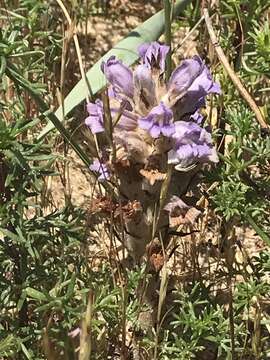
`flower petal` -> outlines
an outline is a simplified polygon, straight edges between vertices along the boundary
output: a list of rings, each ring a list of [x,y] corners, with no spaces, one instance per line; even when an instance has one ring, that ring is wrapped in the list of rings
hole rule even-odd
[[[182,62],[180,66],[175,69],[172,74],[168,84],[168,92],[167,96],[169,103],[173,104],[183,96],[196,78],[199,76],[203,68],[203,63],[200,57],[195,56],[191,59],[187,59]]]
[[[155,106],[157,104],[156,95],[156,86],[154,81],[152,77],[152,74],[150,69],[144,65],[138,65],[134,73],[135,100],[136,103],[141,111],[144,112]]]
[[[162,101],[160,104],[152,109],[148,115],[138,120],[138,124],[143,130],[148,130],[150,134],[153,138],[157,138],[161,133],[165,136],[172,136],[174,132],[173,115],[172,110],[166,107]]]
[[[87,104],[87,108],[89,115],[85,120],[85,124],[90,127],[92,133],[94,134],[99,133],[104,131],[103,118],[103,106],[101,101],[100,100],[96,100],[95,104],[90,102]]]
[[[195,112],[190,117],[190,119],[199,125],[201,124],[204,118],[204,117],[198,110]]]
[[[162,98],[166,105],[170,107],[174,106],[174,112],[178,119],[189,113],[193,113],[205,104],[205,99],[208,94],[213,93],[221,94],[220,85],[214,82],[209,70],[199,56],[194,56],[193,58],[184,60],[180,66],[174,70],[169,81],[167,88],[168,89],[167,94]]]
[[[157,42],[153,42],[149,44],[142,44],[138,49],[139,54],[142,59],[143,63],[150,69],[157,68],[164,72],[165,68],[165,60],[170,48],[166,45],[161,45]]]
[[[205,99],[208,94],[213,93],[220,94],[221,90],[219,84],[215,83],[207,67],[203,63],[200,74],[196,77],[185,92],[185,96],[181,98],[180,96],[177,100],[176,109],[177,115],[180,117],[187,113],[191,113],[195,111],[201,107],[205,105]]]
[[[175,132],[175,125],[173,124],[169,124],[167,125],[163,125],[163,127],[161,129],[161,133],[166,137],[171,137]]]
[[[203,67],[202,71],[199,75],[193,82],[189,88],[189,92],[194,93],[193,98],[196,93],[196,97],[198,100],[202,97],[206,97],[205,96],[211,93],[220,93],[220,87],[216,82],[215,84],[213,80],[209,70],[208,69],[204,64]]]
[[[107,61],[101,64],[101,69],[105,75],[108,81],[113,85],[113,89],[116,94],[123,94],[130,98],[132,98],[134,94],[133,79],[133,75],[131,70],[119,60],[115,56],[111,56]]]
[[[154,138],[158,138],[159,134],[160,136],[161,130],[160,126],[156,125],[158,124],[153,124],[149,130],[150,135]]]
[[[173,148],[169,151],[168,156],[168,163],[176,165],[176,170],[180,170],[182,168],[186,168],[195,163],[198,162],[202,163],[211,161],[212,162],[218,162],[218,159],[216,151],[212,144],[212,140],[211,135],[206,129],[199,126],[198,124],[191,122],[177,121],[179,122],[175,122],[175,132],[172,136],[175,142]]]
[[[89,166],[89,169],[94,172],[97,172],[99,175],[98,180],[100,181],[104,181],[109,179],[110,178],[110,174],[108,169],[106,165],[107,164],[101,163],[98,159],[94,159],[93,163]]]
[[[152,126],[152,124],[153,124],[151,120],[150,122],[148,118],[142,118],[138,120],[138,124],[141,129],[145,130],[149,130]]]

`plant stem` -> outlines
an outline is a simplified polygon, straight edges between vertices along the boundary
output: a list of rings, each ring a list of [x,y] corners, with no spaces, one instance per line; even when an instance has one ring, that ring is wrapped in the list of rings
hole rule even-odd
[[[166,71],[165,76],[166,74],[166,80],[168,81],[170,77],[172,69],[171,49],[171,29],[172,11],[171,0],[163,0],[164,6],[165,26],[164,34],[165,36],[165,42],[168,47],[169,45],[169,51],[166,60]]]
[[[229,272],[228,280],[229,294],[229,319],[230,329],[231,347],[231,359],[234,360],[235,360],[235,338],[234,319],[233,298],[232,283],[232,271],[230,267]]]
[[[88,102],[93,96],[90,84],[86,76],[83,65],[81,53],[79,42],[77,34],[76,26],[72,23],[72,20],[65,6],[61,0],[56,0],[56,1],[61,8],[68,22],[69,26],[74,28],[73,31],[73,37],[76,51],[80,70],[82,79],[83,79],[86,85],[87,90],[88,88],[88,93],[86,94],[86,98]]]
[[[88,301],[86,311],[83,319],[82,320],[81,330],[80,341],[80,345],[79,360],[87,360],[91,359],[92,345],[92,324],[93,316],[94,298],[94,294],[92,290],[90,290],[89,293]]]
[[[239,78],[235,73],[232,68],[224,53],[222,48],[220,46],[213,28],[211,20],[207,9],[204,9],[203,12],[207,29],[213,46],[217,55],[225,70],[231,79],[233,83],[243,98],[247,103],[251,109],[254,113],[258,122],[262,128],[268,129],[269,125],[266,123],[264,118],[259,108],[253,98],[245,88]]]

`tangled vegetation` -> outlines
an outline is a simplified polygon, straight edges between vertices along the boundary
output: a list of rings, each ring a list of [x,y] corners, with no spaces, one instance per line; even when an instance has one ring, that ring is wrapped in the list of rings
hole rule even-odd
[[[269,0],[173,1],[128,2],[124,0],[71,2],[30,0],[3,0],[0,10],[0,354],[0,359],[95,359],[150,360],[199,359],[270,359],[270,273],[270,173],[269,102],[270,55]],[[102,43],[91,46],[93,26],[109,21],[112,37],[113,27],[132,17],[133,7],[142,22],[116,45],[107,54]],[[89,57],[96,50],[95,59]]]

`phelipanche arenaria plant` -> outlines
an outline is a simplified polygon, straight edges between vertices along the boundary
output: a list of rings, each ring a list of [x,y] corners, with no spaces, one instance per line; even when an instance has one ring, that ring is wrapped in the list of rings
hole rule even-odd
[[[169,50],[168,46],[154,42],[139,46],[140,63],[132,70],[114,56],[103,62],[101,68],[109,84],[108,91],[111,123],[109,136],[112,140],[100,150],[99,159],[95,159],[89,169],[97,173],[99,181],[110,181],[118,184],[120,204],[125,204],[122,211],[125,224],[125,244],[131,255],[137,262],[145,252],[146,245],[156,236],[169,233],[166,229],[182,225],[193,225],[201,211],[185,203],[189,180],[205,163],[218,163],[218,158],[209,129],[204,125],[204,118],[200,110],[206,105],[206,97],[210,94],[220,94],[220,87],[213,79],[209,70],[202,59],[198,56],[184,60],[172,73],[168,82],[165,82],[166,57]],[[104,105],[99,99],[92,103],[87,104],[88,116],[84,122],[96,136],[106,131]],[[153,233],[153,224],[162,186],[169,168],[172,167],[170,183],[167,188],[166,199],[163,209],[161,209],[155,235]]]

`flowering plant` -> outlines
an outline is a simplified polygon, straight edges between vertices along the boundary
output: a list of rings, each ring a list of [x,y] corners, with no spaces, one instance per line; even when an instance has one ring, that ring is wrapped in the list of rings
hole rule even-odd
[[[88,116],[85,121],[94,135],[104,133],[109,141],[101,149],[98,157],[89,168],[98,174],[98,180],[111,182],[117,185],[119,200],[125,227],[125,245],[133,258],[138,261],[145,252],[146,245],[159,234],[168,235],[168,227],[176,227],[182,224],[193,224],[200,213],[199,210],[185,203],[181,198],[185,195],[189,181],[203,164],[211,162],[219,162],[209,129],[203,126],[204,118],[200,110],[206,103],[206,95],[213,93],[220,94],[220,86],[214,82],[208,69],[199,56],[184,60],[172,73],[168,83],[164,79],[165,65],[169,47],[155,42],[139,46],[140,62],[133,71],[113,56],[103,63],[101,68],[109,84],[107,106],[97,99],[95,103],[87,103]]]

